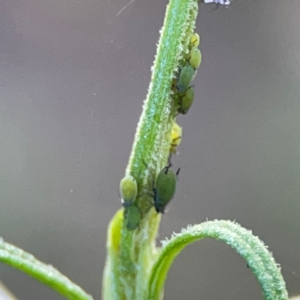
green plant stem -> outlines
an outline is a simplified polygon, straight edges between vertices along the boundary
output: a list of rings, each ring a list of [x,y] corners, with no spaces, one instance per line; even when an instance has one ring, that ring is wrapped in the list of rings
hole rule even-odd
[[[152,182],[162,168],[167,165],[170,148],[172,128],[177,109],[177,105],[173,98],[172,84],[178,70],[181,66],[183,58],[188,52],[188,45],[193,32],[198,11],[198,0],[170,0],[166,13],[152,72],[152,76],[147,96],[144,102],[143,110],[139,121],[131,154],[125,175],[131,175],[136,179],[138,187],[138,195],[136,202],[142,213],[142,218],[138,228],[132,231],[128,231],[124,221],[119,242],[119,254],[116,258],[112,255],[108,258],[104,276],[114,273],[114,266],[118,266],[118,276],[110,276],[116,278],[121,278],[118,290],[115,292],[116,285],[110,280],[104,280],[104,295],[112,295],[105,290],[113,290],[114,295],[118,295],[118,299],[147,299],[147,291],[148,271],[157,255],[155,244],[160,219],[160,215],[153,208],[153,198],[148,194],[152,192]],[[110,232],[108,236],[114,236]],[[108,270],[109,266],[113,269]]]
[[[120,210],[112,220],[108,232],[107,250],[108,254],[103,281],[103,290],[104,300],[150,300],[160,300],[163,296],[163,288],[167,273],[174,259],[185,246],[194,241],[207,237],[223,240],[237,251],[247,262],[251,269],[257,277],[262,286],[265,299],[271,300],[287,300],[287,294],[282,276],[271,255],[260,241],[249,232],[236,224],[224,221],[207,222],[190,228],[173,238],[163,246],[162,250],[156,248],[155,241],[161,215],[152,208],[153,200],[150,195],[153,187],[152,182],[162,168],[166,166],[170,150],[171,132],[177,109],[177,105],[174,100],[173,83],[179,68],[182,68],[188,51],[188,45],[195,26],[195,22],[198,11],[198,0],[170,0],[166,13],[154,63],[148,94],[144,103],[142,114],[138,125],[132,150],[125,175],[134,177],[137,183],[138,195],[133,204],[141,209],[142,216],[138,227],[128,230],[126,226],[130,213],[124,215]],[[130,211],[131,206],[127,205],[126,210]]]

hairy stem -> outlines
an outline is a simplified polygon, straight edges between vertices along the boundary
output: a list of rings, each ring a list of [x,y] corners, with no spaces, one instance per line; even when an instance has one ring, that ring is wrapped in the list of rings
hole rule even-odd
[[[149,195],[152,191],[152,182],[161,169],[167,165],[170,148],[172,126],[176,115],[176,105],[173,95],[172,84],[178,70],[181,66],[183,58],[188,52],[188,45],[193,32],[198,11],[198,0],[171,0],[167,8],[155,59],[152,69],[152,75],[147,97],[144,102],[143,109],[137,128],[132,150],[125,175],[134,176],[138,187],[138,194],[135,204],[141,209],[141,218],[138,228],[131,231],[126,229],[126,220],[131,214],[125,215],[120,237],[117,233],[119,240],[118,256],[109,256],[105,274],[109,274],[114,271],[107,269],[113,266],[118,266],[118,278],[122,279],[118,289],[115,293],[121,299],[147,299],[147,285],[149,274],[149,270],[157,256],[157,250],[155,246],[155,241],[160,220],[160,215],[152,208],[154,199]],[[104,280],[104,289],[114,289],[112,282]],[[115,236],[109,230],[108,236]],[[125,208],[130,212],[131,207]],[[110,252],[108,244],[108,253]]]

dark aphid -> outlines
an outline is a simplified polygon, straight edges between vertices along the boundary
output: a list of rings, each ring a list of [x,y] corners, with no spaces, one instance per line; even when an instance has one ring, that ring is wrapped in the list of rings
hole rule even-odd
[[[177,83],[176,88],[177,86],[177,90],[181,95],[185,94],[186,90],[189,88],[190,84],[194,78],[196,74],[197,71],[188,63],[182,68],[179,74]]]
[[[192,104],[194,100],[194,88],[195,87],[191,86],[186,90],[186,93],[182,96],[180,96],[178,102],[179,106],[178,108],[178,112],[182,114],[186,114],[189,110],[192,105]]]
[[[123,177],[122,180],[120,182],[120,194],[123,207],[127,208],[131,206],[131,204],[135,201],[137,194],[137,184],[135,179],[130,175]]]
[[[138,207],[137,203],[133,203],[128,207],[126,207],[124,212],[125,222],[126,229],[131,231],[137,229],[142,218],[142,212],[140,208]]]
[[[178,169],[176,173],[171,169],[170,170],[171,164],[162,169],[158,175],[155,182],[155,186],[153,188],[154,196],[153,194],[154,204],[155,210],[159,213],[164,213],[166,207],[173,197],[176,189],[177,176],[179,173],[180,169]]]

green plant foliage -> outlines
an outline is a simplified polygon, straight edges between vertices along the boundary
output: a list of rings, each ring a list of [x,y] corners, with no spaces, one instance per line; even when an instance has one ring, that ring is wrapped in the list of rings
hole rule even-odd
[[[159,299],[169,269],[177,255],[188,245],[204,238],[213,238],[225,242],[234,249],[237,253],[241,255],[258,280],[262,288],[264,299],[269,300],[287,300],[288,296],[283,278],[279,267],[276,263],[272,255],[262,241],[253,235],[251,231],[245,229],[236,223],[229,221],[220,221],[216,220],[207,222],[197,225],[191,226],[184,230],[180,233],[172,236],[170,240],[163,242],[162,248],[158,257],[152,268],[149,283],[149,300]]]
[[[165,280],[169,269],[175,257],[191,242],[205,238],[213,238],[224,241],[237,251],[245,260],[258,279],[262,287],[264,297],[268,300],[287,300],[287,294],[282,276],[272,256],[260,241],[248,231],[233,222],[221,221],[208,222],[191,227],[174,236],[159,249],[154,246],[161,214],[156,212],[163,213],[166,206],[175,194],[177,173],[165,166],[172,149],[176,149],[181,140],[181,131],[173,133],[176,112],[187,113],[192,104],[194,91],[190,85],[195,76],[201,61],[201,53],[197,48],[200,43],[200,36],[194,33],[195,21],[198,10],[198,0],[171,0],[168,6],[153,68],[151,81],[137,130],[129,162],[125,174],[134,174],[139,189],[148,191],[150,181],[153,173],[158,174],[154,184],[153,196],[155,210],[146,210],[148,197],[136,195],[134,187],[126,188],[123,192],[125,200],[125,212],[123,226],[120,231],[118,226],[110,226],[109,237],[117,236],[119,242],[108,243],[108,262],[104,274],[110,278],[103,280],[105,299],[155,300],[162,299]],[[130,227],[134,229],[138,226],[139,230],[126,230]],[[113,251],[112,247],[117,247],[119,251]]]
[[[51,265],[47,265],[39,261],[32,255],[18,248],[13,245],[7,243],[0,239],[0,261],[8,264],[26,273],[36,279],[46,284],[55,290],[62,295],[69,299],[75,300],[92,300],[93,298],[53,267]]]
[[[183,114],[187,113],[193,102],[194,90],[190,85],[201,62],[201,52],[197,48],[200,43],[200,36],[194,32],[195,22],[198,11],[198,0],[170,0],[167,10],[158,46],[148,93],[139,123],[125,177],[121,180],[120,187],[123,208],[116,213],[109,225],[107,244],[107,257],[104,274],[102,295],[104,300],[161,300],[166,277],[174,259],[190,243],[206,238],[213,238],[227,243],[243,258],[258,280],[265,300],[287,300],[288,296],[281,272],[272,255],[260,240],[249,231],[230,221],[211,221],[189,227],[165,242],[160,250],[155,244],[161,214],[174,195],[176,188],[177,173],[170,169],[171,165],[165,166],[170,155],[174,152],[181,141],[181,129],[175,121],[176,110]],[[67,298],[73,300],[92,300],[93,298],[51,266],[42,263],[31,255],[16,247],[7,243],[0,239],[0,261],[8,264],[30,275],[51,287]],[[148,168],[158,174],[153,187],[154,210],[145,211],[147,197],[139,195],[138,190],[146,189],[151,175]],[[230,0],[199,0],[202,2],[229,5]],[[179,104],[174,99],[174,94],[180,99]],[[150,162],[146,167],[144,161]]]

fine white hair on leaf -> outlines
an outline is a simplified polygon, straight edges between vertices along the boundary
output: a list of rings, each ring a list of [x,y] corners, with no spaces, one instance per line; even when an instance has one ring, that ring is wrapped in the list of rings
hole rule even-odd
[[[136,0],[130,0],[130,2],[125,5],[117,14],[116,16],[118,16],[131,4]]]

